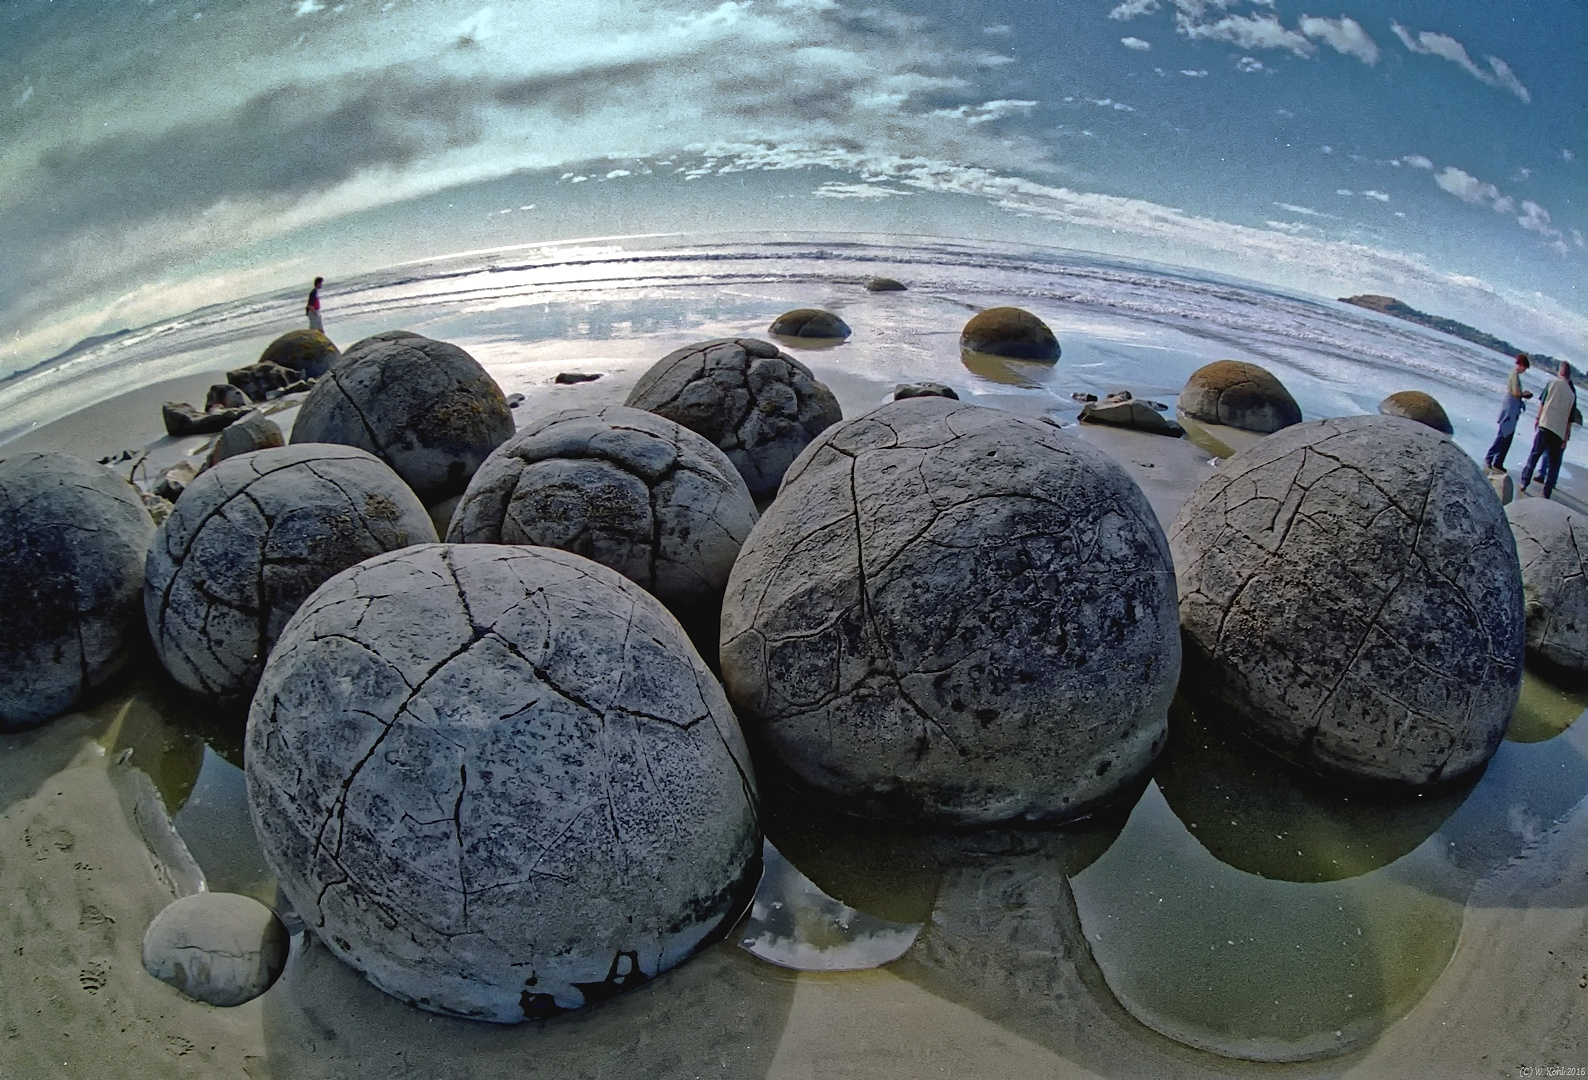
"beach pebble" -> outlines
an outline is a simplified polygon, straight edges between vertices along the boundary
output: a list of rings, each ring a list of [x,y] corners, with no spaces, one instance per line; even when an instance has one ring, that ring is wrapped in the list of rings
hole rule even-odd
[[[601,377],[601,373],[560,372],[555,377],[553,382],[557,385],[573,385],[597,380]]]
[[[1500,505],[1477,465],[1454,443],[1419,423],[1384,416],[1351,416],[1289,427],[1230,457],[1192,493],[1170,531],[1187,648],[1188,685],[1215,700],[1231,722],[1284,757],[1322,774],[1420,787],[1451,780],[1481,766],[1498,746],[1518,698],[1524,642],[1522,580],[1512,534]]]
[[[246,452],[284,446],[285,442],[281,428],[272,420],[260,413],[255,413],[225,428],[217,437],[206,463],[213,466],[223,460]]]
[[[284,925],[272,910],[251,897],[228,893],[199,892],[176,900],[165,907],[149,925],[142,941],[142,959],[146,971],[190,998],[215,1006],[235,1006],[256,998],[271,987],[285,967],[291,941]]]
[[[1444,408],[1435,398],[1424,392],[1411,390],[1393,393],[1382,400],[1378,406],[1378,412],[1383,415],[1401,417],[1416,421],[1447,435],[1453,435],[1453,426]]]
[[[291,443],[337,443],[367,450],[388,463],[425,502],[436,501],[461,493],[484,458],[515,431],[513,417],[497,384],[469,354],[455,345],[396,331],[402,336],[355,346],[306,396],[292,428]]]
[[[223,409],[245,408],[250,404],[247,396],[237,387],[229,383],[212,384],[207,391],[204,409],[207,412]]]
[[[749,735],[763,741],[797,780],[849,812],[953,825],[1074,818],[1110,801],[1141,775],[1162,747],[1181,660],[1174,577],[1163,533],[1143,493],[1118,464],[1048,421],[938,398],[891,403],[827,431],[799,459],[743,548],[729,580],[720,624],[723,681]]]
[[[757,500],[773,496],[789,464],[815,436],[843,417],[835,396],[804,364],[759,338],[713,340],[690,345],[670,353],[642,375],[624,404],[659,414],[707,438],[726,453]]]
[[[844,339],[851,335],[851,329],[837,314],[823,309],[801,308],[788,311],[777,317],[769,327],[769,332],[777,336],[817,339]]]
[[[258,362],[262,364],[274,364],[300,372],[303,377],[314,379],[324,375],[338,360],[340,355],[336,347],[323,332],[311,329],[297,329],[283,334],[269,344],[262,353]]]
[[[1187,416],[1204,423],[1220,424],[1245,430],[1267,434],[1301,422],[1301,411],[1291,394],[1269,371],[1255,364],[1231,360],[1219,360],[1198,369],[1190,376],[1178,399],[1178,407]]]
[[[1183,436],[1184,432],[1179,424],[1166,418],[1153,402],[1132,398],[1116,399],[1111,395],[1109,400],[1101,403],[1087,403],[1082,406],[1079,419],[1084,422],[1100,423],[1131,428],[1136,430],[1175,437]]]
[[[370,560],[328,581],[296,614],[268,662],[250,713],[245,758],[250,806],[267,861],[313,935],[378,987],[429,1010],[496,1022],[514,1022],[592,1003],[650,979],[699,950],[743,910],[760,874],[760,840],[748,754],[720,687],[662,604],[617,573],[574,554],[544,548],[427,544]]]
[[[386,465],[360,449],[314,444],[263,450],[228,458],[191,481],[149,548],[144,585],[144,610],[157,655],[172,677],[192,691],[225,701],[246,698],[253,690],[268,654],[293,611],[328,577],[373,555],[437,538],[430,519],[416,497]]]
[[[868,279],[865,284],[866,290],[870,292],[882,292],[905,291],[907,287],[900,281],[887,277],[878,276]]]
[[[567,410],[531,418],[515,436],[496,449],[479,469],[454,514],[446,538],[449,542],[533,545],[569,550],[616,570],[678,612],[718,601],[736,556],[758,515],[749,491],[728,457],[703,437],[657,414],[622,406]]]
[[[936,396],[956,400],[960,399],[957,392],[945,384],[928,381],[896,385],[893,395],[894,401],[918,397]]]
[[[162,406],[162,420],[167,434],[175,438],[220,431],[253,412],[250,408],[219,408],[205,412],[199,412],[186,403],[165,402]]]
[[[174,503],[197,475],[197,471],[189,461],[181,461],[161,469],[157,474],[151,489],[152,493]]]
[[[960,347],[962,352],[978,353],[1014,359],[1055,363],[1061,354],[1060,346],[1052,331],[1040,318],[1028,311],[1015,307],[994,307],[982,311],[968,320],[961,332]]]
[[[86,692],[104,683],[122,668],[141,633],[138,622],[145,555],[156,528],[137,490],[106,468],[63,453],[8,452],[0,460],[0,666],[0,731],[36,725],[72,708]]]
[[[1513,502],[1505,510],[1517,546],[1525,600],[1527,648],[1554,665],[1576,672],[1588,671],[1588,545],[1588,518],[1555,501],[1532,498]]]
[[[1488,476],[1491,485],[1502,506],[1512,504],[1516,494],[1514,481],[1508,473],[1501,471],[1489,471]]]
[[[278,391],[300,380],[301,374],[294,369],[273,363],[256,363],[226,372],[228,383],[239,388],[252,402],[260,403],[266,401],[271,391]]]

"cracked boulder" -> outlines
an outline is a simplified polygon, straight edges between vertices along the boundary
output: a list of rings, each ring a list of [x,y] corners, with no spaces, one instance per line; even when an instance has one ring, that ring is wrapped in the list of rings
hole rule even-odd
[[[892,403],[824,433],[790,469],[782,490],[750,535],[730,576],[720,624],[724,684],[750,735],[766,747],[796,781],[839,810],[951,825],[1076,818],[1112,800],[1143,774],[1161,748],[1181,661],[1174,578],[1165,537],[1142,491],[1114,461],[1046,421],[940,398],[925,397]]]
[[[253,690],[267,657],[292,613],[325,579],[374,555],[437,539],[430,518],[416,497],[386,465],[362,450],[335,445],[313,444],[262,450],[227,458],[189,483],[149,548],[144,583],[144,609],[156,653],[168,672],[187,689],[219,700],[245,699]]]
[[[725,454],[701,436],[659,415],[623,406],[559,411],[532,420],[482,464],[454,513],[446,537],[449,542],[536,545],[574,552],[614,569],[658,597],[677,613],[717,604],[734,561],[757,516],[749,490]]]
[[[1556,502],[1543,499],[1525,499],[1509,504],[1505,510],[1519,555],[1525,601],[1527,648],[1550,663],[1573,672],[1588,672],[1588,518]]]
[[[1296,764],[1336,778],[1421,787],[1452,780],[1481,766],[1497,748],[1518,698],[1524,645],[1522,580],[1507,518],[1477,465],[1452,442],[1425,426],[1400,418],[1356,415],[1286,428],[1228,459],[1191,494],[1171,530],[1188,663],[1198,690],[1215,700],[1235,726]]]
[[[701,342],[672,352],[643,374],[624,404],[659,414],[705,437],[726,453],[744,479],[752,496],[759,500],[773,497],[788,466],[812,439],[843,417],[835,396],[805,365],[766,341],[744,338]]]
[[[230,1007],[252,1000],[270,988],[284,969],[291,943],[287,930],[275,912],[251,897],[228,893],[201,892],[176,899],[157,915],[146,931],[141,948],[144,970],[192,999],[215,1006]]]
[[[493,449],[514,433],[514,421],[499,386],[471,356],[456,345],[395,331],[389,338],[357,342],[336,366],[306,396],[293,425],[291,443],[336,443],[361,448],[385,460],[427,504],[462,493],[476,470]]]
[[[1233,360],[1219,360],[1198,369],[1190,376],[1178,399],[1178,408],[1187,416],[1204,423],[1218,424],[1266,434],[1300,423],[1302,416],[1299,406],[1289,392],[1277,378],[1259,365]]]
[[[1383,415],[1403,417],[1423,424],[1446,435],[1453,435],[1453,426],[1443,406],[1432,396],[1424,392],[1412,390],[1393,393],[1379,403],[1378,412]]]
[[[37,725],[72,708],[85,693],[103,684],[124,666],[138,636],[144,557],[156,528],[137,490],[106,468],[63,453],[17,452],[0,458],[0,731]]]
[[[330,580],[299,609],[270,658],[250,711],[246,749],[248,797],[267,861],[310,930],[332,951],[384,991],[434,1012],[512,1023],[598,1002],[676,965],[724,932],[748,902],[761,870],[755,792],[743,740],[720,687],[662,604],[616,572],[570,553],[539,547],[424,545],[370,560]]]

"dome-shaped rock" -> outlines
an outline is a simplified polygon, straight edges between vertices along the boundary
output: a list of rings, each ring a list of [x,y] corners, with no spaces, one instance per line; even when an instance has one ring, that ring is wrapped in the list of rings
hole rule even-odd
[[[320,584],[341,570],[381,553],[437,539],[425,508],[389,467],[364,451],[339,445],[307,444],[243,454],[224,460],[189,483],[149,548],[144,585],[144,606],[150,633],[161,662],[177,681],[195,692],[222,699],[245,698],[252,692],[269,653],[293,612]]]
[[[1401,417],[1421,423],[1446,435],[1453,435],[1453,427],[1442,405],[1432,396],[1424,392],[1412,390],[1393,393],[1379,403],[1378,412],[1383,415]]]
[[[307,394],[293,426],[291,443],[338,443],[365,449],[388,463],[426,503],[461,493],[484,458],[515,431],[512,415],[497,384],[472,357],[456,345],[415,336],[386,340],[351,353]]]
[[[1542,499],[1524,499],[1510,503],[1505,510],[1518,551],[1525,600],[1527,648],[1551,663],[1574,672],[1588,672],[1588,560],[1588,519],[1558,502]]]
[[[837,314],[823,309],[801,308],[788,311],[778,317],[769,328],[770,333],[784,337],[822,339],[844,339],[851,335],[851,329]]]
[[[102,684],[123,667],[139,630],[144,557],[156,528],[136,489],[106,468],[63,453],[17,452],[0,459],[0,731],[39,724],[71,708],[85,692]]]
[[[756,499],[773,496],[789,464],[817,434],[842,418],[836,398],[802,363],[763,340],[746,338],[704,341],[670,353],[642,375],[624,404],[662,415],[705,437],[728,455]]]
[[[910,398],[935,396],[956,400],[960,397],[953,388],[945,384],[932,381],[923,381],[907,384],[897,384],[893,394],[893,400],[905,400]]]
[[[745,543],[729,581],[720,628],[723,679],[748,731],[767,744],[794,776],[851,812],[964,825],[1076,817],[1108,801],[1143,773],[1161,746],[1181,659],[1173,574],[1165,537],[1143,493],[1118,464],[1046,421],[927,396],[893,403],[824,433],[791,468],[782,490]]]
[[[217,1006],[236,1006],[266,992],[284,969],[291,940],[282,922],[272,910],[252,898],[236,894],[202,892],[180,898],[165,907],[149,925],[143,940],[142,959],[148,973],[198,1001]]]
[[[907,287],[901,282],[890,277],[876,276],[868,279],[865,283],[866,290],[870,292],[885,292],[906,291]]]
[[[371,335],[361,339],[341,351],[338,363],[346,363],[379,346],[395,342],[427,340],[424,335],[405,330],[388,330]]]
[[[208,465],[212,466],[230,457],[253,451],[284,446],[285,440],[281,428],[272,420],[257,411],[250,410],[249,415],[223,429],[218,435],[207,459]]]
[[[757,518],[754,503],[740,475],[724,453],[701,436],[657,414],[622,406],[566,410],[533,419],[483,463],[453,515],[446,539],[456,543],[496,543],[561,548],[600,562],[640,585],[677,612],[719,599],[738,551]]]
[[[960,351],[1031,361],[1054,362],[1060,357],[1060,346],[1051,329],[1033,313],[1017,307],[994,307],[982,311],[967,321],[960,335]]]
[[[568,552],[528,547],[426,545],[372,559],[330,580],[298,610],[268,663],[250,713],[246,751],[249,803],[268,863],[310,930],[335,953],[388,993],[439,1012],[507,1023],[596,1002],[674,966],[708,942],[742,911],[759,875],[760,840],[751,774],[741,734],[715,679],[661,603],[613,571]]]
[[[336,347],[323,332],[311,329],[296,329],[283,334],[266,347],[257,362],[263,364],[275,364],[301,373],[303,377],[312,379],[320,377],[335,365],[340,355]]]
[[[1301,422],[1301,411],[1294,399],[1276,377],[1260,366],[1242,361],[1220,360],[1199,368],[1190,376],[1178,399],[1178,408],[1192,419],[1267,434]]]
[[[1478,467],[1454,443],[1418,423],[1383,416],[1353,416],[1290,427],[1231,457],[1190,496],[1171,530],[1185,638],[1198,685],[1221,703],[1235,724],[1283,756],[1322,774],[1424,787],[1454,779],[1486,762],[1502,738],[1520,689],[1523,645],[1522,585],[1512,536],[1503,512]]]

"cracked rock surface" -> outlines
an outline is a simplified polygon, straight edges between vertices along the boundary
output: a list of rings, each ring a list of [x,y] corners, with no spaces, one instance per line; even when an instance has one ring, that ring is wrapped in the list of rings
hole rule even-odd
[[[1510,503],[1505,511],[1518,550],[1525,601],[1527,648],[1554,664],[1578,672],[1588,671],[1588,556],[1588,519],[1559,503],[1543,499],[1526,499]]]
[[[759,876],[760,835],[752,776],[741,734],[719,686],[661,603],[615,572],[574,554],[543,548],[445,544],[420,546],[369,560],[329,580],[294,616],[267,665],[251,708],[246,747],[248,798],[267,859],[299,914],[326,946],[387,993],[434,1011],[510,1023],[598,1001],[681,963],[742,910]]]
[[[200,892],[183,897],[166,906],[151,922],[143,938],[142,957],[146,971],[191,998],[212,1005],[230,1007],[249,1001],[268,990],[284,969],[290,946],[289,934],[275,912],[251,897],[227,893]]]
[[[514,420],[498,385],[471,356],[457,346],[400,331],[356,342],[306,396],[293,425],[291,443],[325,442],[358,447],[386,461],[427,504],[463,492],[475,471],[493,449],[514,433]]]
[[[851,812],[951,824],[1065,819],[1105,804],[1145,770],[1161,747],[1181,661],[1174,578],[1165,537],[1144,495],[1118,464],[1049,423],[939,397],[896,401],[826,432],[790,469],[782,490],[745,543],[729,581],[721,623],[721,666],[729,694],[747,725],[795,777]]]
[[[1261,366],[1241,361],[1219,360],[1198,369],[1190,376],[1178,399],[1178,408],[1193,419],[1266,434],[1300,423],[1302,418],[1299,406],[1289,392],[1277,378]]]
[[[662,415],[705,437],[726,453],[757,500],[772,497],[789,465],[812,439],[843,417],[835,396],[799,361],[759,338],[713,340],[690,345],[669,354],[642,375],[624,404]]]
[[[758,515],[742,478],[724,453],[701,436],[657,414],[623,406],[559,411],[532,419],[516,435],[494,451],[478,471],[453,515],[446,537],[449,542],[536,545],[572,551],[618,571],[676,610],[719,600],[737,553]]]
[[[71,708],[85,692],[102,684],[121,669],[137,636],[145,555],[156,528],[136,489],[106,468],[63,453],[18,452],[0,458],[0,731],[39,724]]]
[[[1498,746],[1518,698],[1523,658],[1522,581],[1506,516],[1476,464],[1451,441],[1415,421],[1383,416],[1353,416],[1288,427],[1228,459],[1192,494],[1171,529],[1188,665],[1194,664],[1199,687],[1228,709],[1230,721],[1286,758],[1322,774],[1421,787],[1453,779],[1483,764]]]
[[[424,506],[388,466],[362,450],[329,444],[307,444],[246,453],[225,459],[189,483],[150,546],[144,578],[144,610],[159,660],[176,680],[194,692],[219,699],[245,698],[252,692],[269,654],[291,614],[329,577],[372,556],[413,544],[435,542],[436,534]]]

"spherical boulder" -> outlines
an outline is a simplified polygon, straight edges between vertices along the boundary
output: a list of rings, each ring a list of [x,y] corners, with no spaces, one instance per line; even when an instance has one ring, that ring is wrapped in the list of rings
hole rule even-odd
[[[1013,359],[1047,362],[1057,362],[1061,353],[1059,344],[1051,329],[1040,319],[1029,311],[1015,307],[994,307],[982,311],[968,320],[961,332],[960,347],[962,352],[977,353]]]
[[[738,551],[758,516],[743,480],[724,453],[701,436],[657,414],[621,405],[594,409],[572,409],[537,417],[491,454],[476,475],[452,516],[447,542],[535,545],[575,552],[620,572],[678,612],[718,601]]]
[[[1512,535],[1498,501],[1475,463],[1453,441],[1402,417],[1355,416],[1306,423],[1280,431],[1226,460],[1188,499],[1169,533],[1179,580],[1181,617],[1195,686],[1216,702],[1234,725],[1302,767],[1333,777],[1418,787],[1450,781],[1482,765],[1499,745],[1516,702],[1522,673],[1523,631],[1522,582]]]
[[[1424,392],[1412,390],[1393,393],[1379,403],[1378,412],[1383,415],[1401,417],[1421,423],[1446,435],[1453,435],[1453,427],[1442,405],[1432,396]]]
[[[207,465],[212,466],[230,457],[253,451],[284,446],[285,440],[281,428],[272,420],[257,411],[250,410],[249,414],[242,419],[226,427],[218,434],[207,460]]]
[[[84,693],[103,684],[123,667],[139,635],[144,558],[156,527],[137,490],[108,469],[63,453],[17,452],[0,459],[0,661],[0,731],[36,725],[72,708]]]
[[[143,939],[142,958],[147,973],[173,986],[187,997],[216,1006],[235,1006],[254,999],[271,987],[284,968],[290,946],[289,934],[275,912],[251,897],[227,893],[202,892],[182,897],[166,906],[150,924]]]
[[[1301,422],[1301,411],[1294,399],[1276,377],[1259,365],[1233,360],[1220,360],[1197,369],[1189,378],[1179,397],[1178,408],[1192,419],[1267,434]]]
[[[461,493],[484,458],[515,431],[512,415],[497,384],[471,356],[453,344],[407,335],[353,350],[310,391],[300,408],[291,434],[291,443],[338,443],[364,449],[385,460],[426,503]]]
[[[752,532],[729,579],[721,622],[721,662],[725,685],[750,734],[769,748],[798,783],[820,790],[831,805],[851,812],[954,825],[1075,818],[1109,801],[1143,773],[1162,745],[1181,660],[1174,577],[1163,533],[1143,493],[1117,463],[1048,422],[933,396],[895,402],[829,430],[789,470],[783,489]]]
[[[224,460],[189,483],[149,548],[144,583],[144,611],[157,655],[174,679],[192,691],[222,700],[245,698],[252,693],[268,655],[293,612],[321,583],[342,570],[375,555],[414,544],[435,542],[436,534],[423,505],[387,465],[360,449],[328,444],[308,444],[246,453]]]
[[[1524,499],[1510,503],[1505,510],[1519,555],[1525,601],[1527,648],[1550,663],[1573,672],[1588,672],[1588,518],[1555,501],[1543,499]]]
[[[727,454],[757,500],[773,496],[789,464],[816,435],[843,418],[835,396],[801,362],[761,339],[718,339],[690,345],[670,353],[642,375],[624,404],[659,414],[705,437]]]
[[[263,364],[274,364],[300,372],[303,377],[313,379],[322,376],[336,363],[340,355],[336,347],[323,332],[311,329],[296,329],[281,335],[267,346],[257,362]]]
[[[325,583],[294,616],[266,667],[250,711],[246,749],[249,806],[268,863],[305,923],[324,944],[381,989],[432,1011],[512,1023],[601,1000],[678,964],[709,941],[743,910],[759,876],[760,839],[752,775],[741,734],[716,681],[661,603],[615,572],[571,553],[532,547],[425,545],[368,560]]]
[[[823,309],[801,308],[788,311],[778,317],[769,328],[770,333],[783,337],[822,339],[844,339],[851,335],[851,329],[837,314]]]
[[[378,346],[394,342],[426,340],[425,335],[405,330],[388,330],[371,335],[361,339],[342,351],[338,363],[348,362]]]
[[[868,279],[865,283],[865,289],[869,292],[887,292],[906,291],[907,287],[901,282],[895,279],[883,276],[876,276]]]

